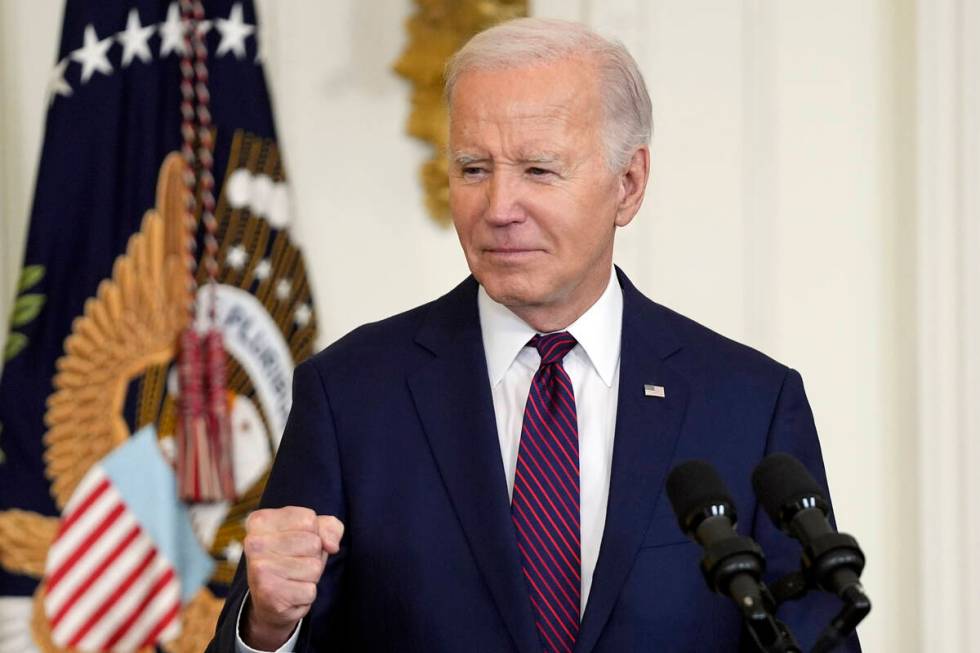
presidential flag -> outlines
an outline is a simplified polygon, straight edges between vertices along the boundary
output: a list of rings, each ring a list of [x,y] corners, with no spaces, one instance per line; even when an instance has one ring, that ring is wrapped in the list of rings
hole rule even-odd
[[[0,653],[73,650],[124,651],[152,648],[176,652],[203,650],[241,553],[245,516],[256,506],[289,411],[292,367],[311,353],[317,326],[302,254],[290,237],[291,202],[263,73],[255,8],[248,0],[68,0],[60,46],[51,74],[44,141],[24,258],[0,378]],[[183,385],[176,370],[180,333],[213,327],[220,331],[227,354],[225,403],[232,438],[233,500],[185,505],[180,501],[173,469],[178,459]],[[189,186],[182,85],[192,72],[194,96],[206,99],[204,131],[213,138],[214,240],[209,245],[199,218],[203,197]],[[194,42],[207,51],[204,60],[192,59]],[[210,275],[201,255],[213,254]],[[187,308],[196,297],[197,315]],[[189,205],[199,221],[188,220]]]

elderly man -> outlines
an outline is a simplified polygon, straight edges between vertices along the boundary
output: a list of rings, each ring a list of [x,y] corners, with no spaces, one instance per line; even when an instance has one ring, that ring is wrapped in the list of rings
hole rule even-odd
[[[749,472],[768,451],[791,451],[821,479],[825,478],[813,422],[798,373],[646,299],[612,263],[615,229],[628,225],[641,205],[649,173],[650,101],[637,66],[625,49],[575,24],[524,18],[476,35],[453,59],[448,70],[446,96],[450,107],[451,205],[455,227],[472,275],[445,296],[412,311],[362,327],[295,369],[293,410],[260,509],[248,519],[245,556],[209,650],[500,652],[728,651],[748,648],[737,609],[707,590],[698,570],[699,549],[681,534],[663,493],[665,476],[675,462],[696,457],[712,461],[733,491],[747,529],[764,546],[775,574],[798,566],[799,548],[760,517],[749,487]],[[780,613],[806,646],[831,618],[833,604],[816,600]]]

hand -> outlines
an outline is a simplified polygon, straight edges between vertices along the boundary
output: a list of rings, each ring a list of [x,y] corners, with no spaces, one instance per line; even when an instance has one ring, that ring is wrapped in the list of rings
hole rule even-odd
[[[250,595],[241,639],[251,647],[266,650],[275,650],[288,640],[299,621],[308,613],[316,596],[316,586],[322,574],[329,555],[337,553],[344,529],[343,524],[333,516],[317,516],[310,508],[290,507],[259,510],[251,513],[246,522],[246,533],[244,548],[247,564],[247,576]]]

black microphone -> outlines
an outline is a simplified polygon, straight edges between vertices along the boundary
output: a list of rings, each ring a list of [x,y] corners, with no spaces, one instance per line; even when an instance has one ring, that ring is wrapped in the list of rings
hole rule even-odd
[[[865,557],[853,536],[837,532],[828,521],[829,504],[822,494],[820,486],[800,462],[788,454],[776,453],[765,458],[753,472],[752,481],[756,496],[776,526],[799,541],[803,546],[803,574],[813,586],[835,594],[848,601],[858,600],[867,601],[860,584],[859,577],[865,565]]]
[[[695,460],[680,464],[671,471],[666,482],[666,491],[682,531],[705,548],[700,568],[710,589],[733,599],[748,620],[765,620],[768,614],[763,601],[760,580],[765,567],[765,560],[761,549],[751,538],[739,536],[735,529],[737,518],[734,502],[721,479],[711,465],[702,461]]]

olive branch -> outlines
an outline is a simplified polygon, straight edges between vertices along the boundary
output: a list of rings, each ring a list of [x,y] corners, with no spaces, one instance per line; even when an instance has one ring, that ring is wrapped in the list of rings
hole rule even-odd
[[[4,362],[11,360],[23,350],[29,342],[28,336],[14,329],[26,326],[36,318],[44,306],[46,298],[43,294],[25,292],[38,284],[45,277],[45,267],[40,265],[30,265],[24,267],[18,280],[17,291],[18,295],[15,301],[11,319],[11,330],[4,349]]]

